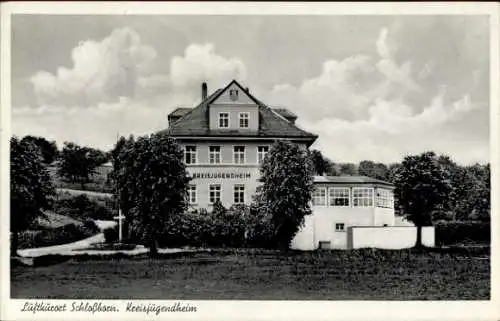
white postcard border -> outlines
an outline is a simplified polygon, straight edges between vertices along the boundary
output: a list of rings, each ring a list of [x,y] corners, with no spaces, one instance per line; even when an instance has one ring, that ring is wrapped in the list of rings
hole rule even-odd
[[[105,14],[121,15],[152,14],[231,14],[264,15],[282,14],[291,15],[366,15],[389,14],[424,15],[490,15],[490,78],[491,82],[490,129],[492,190],[491,287],[491,301],[309,301],[160,301],[136,300],[131,302],[139,304],[153,303],[167,305],[177,302],[197,306],[198,313],[161,313],[157,315],[148,315],[147,318],[191,320],[275,320],[332,319],[367,320],[434,319],[457,320],[500,320],[500,255],[498,251],[500,244],[500,195],[499,191],[500,173],[500,136],[499,63],[499,6],[495,3],[474,3],[470,2],[452,3],[437,2],[431,3],[259,3],[204,3],[190,2],[186,3],[86,2],[51,3],[46,2],[1,3],[1,118],[0,164],[1,246],[1,299],[0,311],[2,320],[61,320],[70,318],[104,320],[112,318],[132,320],[145,318],[146,314],[123,312],[129,300],[91,300],[82,302],[103,302],[117,305],[122,312],[118,314],[100,313],[25,313],[19,312],[25,303],[37,300],[10,300],[10,271],[8,237],[9,233],[9,168],[10,104],[10,36],[11,32],[10,15],[15,14]],[[38,300],[57,304],[64,302],[71,303],[78,300]]]

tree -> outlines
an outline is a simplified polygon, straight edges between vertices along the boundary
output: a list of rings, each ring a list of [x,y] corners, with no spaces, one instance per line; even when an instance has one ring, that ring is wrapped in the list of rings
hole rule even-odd
[[[115,200],[126,217],[133,205],[130,201],[130,197],[128,195],[129,191],[125,189],[118,190],[119,186],[120,173],[122,169],[122,162],[125,160],[128,153],[132,153],[132,149],[134,148],[135,140],[133,135],[130,135],[128,139],[122,136],[119,139],[110,153],[112,164],[113,162],[113,169],[110,175],[111,180],[116,186],[117,190],[115,194],[114,193]]]
[[[417,237],[416,248],[422,248],[422,226],[432,225],[432,213],[448,200],[448,196],[452,189],[451,185],[438,161],[434,152],[426,152],[419,155],[405,157],[401,165],[397,170],[394,177],[395,191],[395,195],[399,200],[399,205],[405,217],[414,223],[417,228]]]
[[[38,217],[46,217],[42,211],[50,207],[50,198],[54,193],[54,189],[51,183],[51,179],[43,162],[43,158],[40,151],[37,146],[28,140],[20,141],[14,136],[10,142],[10,223],[10,231],[12,232],[11,255],[15,256],[17,252],[19,232],[28,229],[33,222]]]
[[[345,175],[354,176],[359,174],[358,171],[356,164],[350,163],[343,163],[338,165],[340,165],[340,175]]]
[[[136,141],[132,140],[125,144],[118,157],[119,163],[116,176],[120,198],[120,206],[125,206],[127,219],[131,223],[130,227],[143,243],[149,246],[151,256],[157,255],[158,240],[165,235],[168,222],[177,215],[183,214],[187,209],[187,185],[189,181],[183,159],[183,152],[174,140],[167,135],[158,133],[150,136],[140,137]]]
[[[468,196],[473,188],[471,179],[465,169],[457,164],[447,155],[440,155],[437,160],[443,171],[444,176],[451,183],[451,190],[447,199],[442,205],[442,211],[443,213],[440,218],[453,220],[460,219],[467,219],[470,213],[470,209],[467,203]]]
[[[273,232],[272,242],[274,246],[284,249],[289,247],[290,243],[295,235],[303,224],[305,216],[311,214],[310,204],[313,187],[313,169],[305,150],[296,145],[286,141],[277,141],[271,148],[260,169],[262,184],[258,190],[255,199],[257,206],[260,210],[265,212],[264,216],[269,216]]]
[[[91,177],[95,172],[96,168],[107,161],[106,154],[99,150],[87,147],[82,147],[70,142],[65,142],[60,157],[60,161],[58,165],[58,172],[60,176],[65,178],[72,182],[80,183],[83,190],[85,183],[89,182]]]
[[[132,135],[131,135],[128,140],[123,136],[120,137],[112,150],[111,149],[110,156],[111,160],[113,163],[114,164],[118,162],[119,160],[119,156],[121,152],[126,146],[129,141],[133,141],[134,140]]]
[[[341,168],[340,164],[338,164],[334,162],[330,161],[330,167],[327,173],[327,175],[332,176],[340,176],[341,174]]]
[[[42,137],[31,136],[29,135],[22,138],[21,142],[28,142],[33,143],[36,147],[40,149],[41,154],[43,158],[43,162],[48,165],[55,161],[58,155],[58,149],[55,141],[49,141]]]
[[[456,220],[489,220],[490,214],[490,180],[489,165],[483,165],[477,164],[466,166],[461,166],[452,161],[451,158],[445,155],[442,155],[437,159],[442,168],[452,187],[448,201],[443,204],[444,208],[449,214],[444,218]]]
[[[469,198],[467,203],[470,207],[470,218],[472,219],[485,221],[490,220],[490,193],[491,189],[490,180],[490,164],[485,165],[476,164],[465,167],[465,170],[471,179],[473,188],[468,193]]]
[[[366,160],[360,162],[358,167],[359,175],[367,176],[370,177],[381,180],[386,180],[388,175],[389,170],[387,166],[385,164],[381,163],[376,163],[372,161]]]
[[[387,174],[386,179],[388,182],[394,183],[394,178],[396,174],[401,166],[401,164],[399,163],[393,163],[388,166],[388,170]]]
[[[323,156],[321,152],[318,150],[311,150],[309,156],[312,162],[314,169],[315,173],[318,175],[322,175],[326,174],[331,173],[333,169],[333,165],[331,161]]]

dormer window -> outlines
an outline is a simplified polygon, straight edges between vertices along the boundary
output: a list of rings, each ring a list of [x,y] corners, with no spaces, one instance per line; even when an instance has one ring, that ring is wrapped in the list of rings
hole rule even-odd
[[[231,89],[230,88],[229,93],[230,100],[234,101],[238,100],[238,90],[234,89]]]
[[[249,113],[243,112],[241,113],[239,113],[239,127],[242,128],[248,128],[249,126]]]
[[[229,128],[229,113],[223,112],[225,113],[219,113],[219,128]]]

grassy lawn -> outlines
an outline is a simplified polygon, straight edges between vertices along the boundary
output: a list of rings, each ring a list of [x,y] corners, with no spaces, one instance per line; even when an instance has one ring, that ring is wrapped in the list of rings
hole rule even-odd
[[[399,251],[345,251],[290,253],[235,251],[204,253],[187,256],[152,259],[141,257],[122,259],[97,259],[79,258],[55,265],[42,267],[11,267],[11,297],[17,298],[96,299],[208,299],[273,300],[289,299],[298,300],[488,300],[490,293],[490,262],[488,254],[417,253],[409,250]]]
[[[16,298],[95,299],[178,299],[305,300],[488,300],[490,293],[490,275],[489,254],[416,253],[412,251],[338,251],[301,253],[233,252],[229,251],[224,253],[203,253],[187,256],[153,259],[141,257],[123,259],[85,258],[72,259],[63,263],[42,267],[11,267],[11,297]]]
[[[45,213],[47,217],[48,218],[38,218],[36,222],[40,227],[47,228],[55,228],[70,224],[82,225],[83,223],[68,216],[58,214],[51,211],[46,211]]]

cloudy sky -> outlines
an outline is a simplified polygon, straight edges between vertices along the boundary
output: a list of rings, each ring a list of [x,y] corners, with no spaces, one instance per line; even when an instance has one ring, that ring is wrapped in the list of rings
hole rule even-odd
[[[285,107],[298,114],[298,125],[320,136],[314,146],[334,161],[343,162],[367,159],[384,162],[400,161],[404,155],[430,150],[450,155],[460,163],[489,162],[489,30],[487,17],[475,16],[171,16],[85,16],[18,15],[12,17],[12,130],[15,135],[41,135],[62,145],[65,140],[104,149],[112,147],[118,135],[145,134],[167,127],[167,114],[178,106],[191,106],[200,101],[200,83],[207,80],[210,93],[235,78],[267,105]]]

